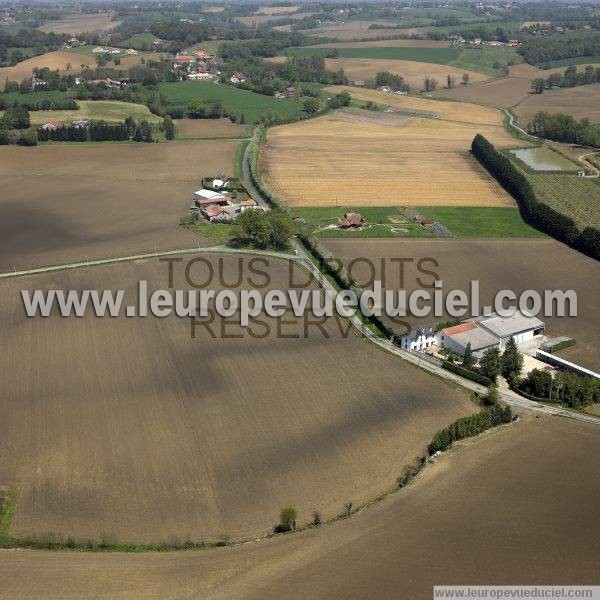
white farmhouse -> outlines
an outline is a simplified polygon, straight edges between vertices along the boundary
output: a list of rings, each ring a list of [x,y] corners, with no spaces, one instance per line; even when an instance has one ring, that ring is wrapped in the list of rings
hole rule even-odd
[[[430,347],[436,344],[436,333],[435,329],[430,327],[431,328],[423,328],[412,330],[403,335],[400,340],[401,342],[401,348],[408,351],[420,351]]]

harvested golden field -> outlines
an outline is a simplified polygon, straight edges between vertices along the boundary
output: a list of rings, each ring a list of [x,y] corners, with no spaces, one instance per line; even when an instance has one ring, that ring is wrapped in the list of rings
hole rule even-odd
[[[380,71],[387,71],[401,75],[410,86],[413,92],[422,91],[425,77],[431,77],[442,83],[446,81],[448,75],[453,76],[458,85],[463,74],[468,73],[472,83],[484,81],[490,78],[486,75],[450,66],[423,62],[391,59],[370,59],[339,58],[335,59],[326,59],[326,68],[330,70],[343,69],[350,80],[359,83],[364,83],[367,79],[372,78]]]
[[[6,79],[19,82],[32,76],[33,69],[47,67],[52,70],[67,71],[66,65],[71,64],[72,68],[72,72],[79,72],[82,64],[91,67],[96,67],[96,62],[94,57],[62,51],[51,52],[25,60],[12,67],[4,67],[0,68],[0,89],[4,89]]]
[[[0,146],[0,179],[3,185],[0,200],[0,272],[4,272],[97,258],[103,258],[206,245],[208,240],[179,227],[179,221],[190,205],[193,192],[201,187],[201,176],[222,171],[231,174],[238,141],[185,141],[154,144],[115,144],[111,143],[56,145],[32,148]]]
[[[74,14],[65,16],[58,20],[48,22],[37,28],[43,31],[48,32],[65,33],[74,35],[85,32],[98,31],[108,31],[117,27],[123,21],[117,20],[113,20],[115,13],[111,11],[106,13],[86,14]]]
[[[395,109],[411,111],[423,111],[427,113],[433,113],[441,119],[481,125],[503,125],[503,116],[501,112],[495,109],[461,102],[447,102],[418,97],[398,95],[364,88],[358,88],[339,86],[330,86],[327,90],[336,93],[347,90],[357,100],[372,101],[378,104],[390,106]]]
[[[600,437],[595,426],[545,416],[538,419],[531,418],[461,443],[426,470],[410,487],[363,512],[332,526],[227,549],[204,552],[130,554],[21,551],[0,550],[0,574],[7,599],[75,600],[117,597],[123,600],[181,600],[194,597],[210,600],[289,600],[319,598],[347,600],[368,597],[376,586],[377,599],[431,600],[433,585],[446,584],[551,585],[597,585],[595,549],[600,532],[594,516],[600,497],[599,481],[592,474],[600,468]]]
[[[234,324],[239,315],[226,322],[218,318],[208,327],[199,325],[192,340],[189,318],[95,318],[91,313],[81,318],[26,318],[19,290],[26,289],[125,290],[127,304],[137,304],[137,281],[146,280],[150,291],[169,288],[168,265],[155,260],[90,268],[0,282],[3,300],[0,316],[3,344],[12,349],[0,356],[0,414],[0,482],[19,492],[18,508],[11,530],[15,536],[52,531],[81,538],[98,538],[102,532],[119,539],[147,542],[189,537],[194,540],[261,536],[277,522],[280,508],[291,504],[299,510],[299,523],[310,521],[312,510],[320,510],[325,518],[341,513],[345,502],[361,503],[394,486],[403,465],[421,453],[436,430],[459,417],[478,410],[465,393],[370,346],[350,333],[346,339],[342,333],[347,323],[310,317],[320,328],[288,311],[279,321],[262,314],[248,331]],[[174,270],[173,289],[191,290],[183,275],[187,264],[194,283],[206,282],[209,266],[214,277],[203,286],[212,289],[288,289],[291,284],[287,260],[213,255],[193,264],[189,256]],[[293,271],[295,282],[311,288],[305,272]]]
[[[176,123],[179,129],[179,136],[183,138],[199,138],[222,137],[233,137],[235,138],[244,136],[247,128],[245,124],[233,123],[228,119],[223,118],[221,119],[178,119]]]
[[[261,175],[266,183],[290,206],[329,206],[337,204],[355,206],[427,205],[488,206],[510,206],[515,204],[468,152],[475,133],[482,132],[497,145],[515,145],[513,141],[501,127],[492,125],[478,125],[423,118],[400,118],[396,115],[355,110],[346,110],[308,121],[272,128],[260,156]],[[435,109],[438,104],[459,108],[459,104],[415,100]]]
[[[600,316],[597,309],[600,292],[600,263],[554,240],[482,239],[403,239],[362,239],[358,240],[326,239],[324,244],[346,265],[355,257],[364,257],[373,263],[377,280],[381,279],[384,288],[395,290],[405,288],[408,293],[421,287],[418,278],[427,285],[432,284],[432,277],[418,272],[417,262],[422,259],[431,259],[422,266],[434,271],[443,282],[445,291],[457,289],[468,293],[471,279],[480,282],[481,306],[492,306],[494,297],[500,290],[511,290],[518,294],[531,288],[543,294],[544,290],[574,290],[577,294],[577,317],[539,317],[545,322],[548,335],[553,336],[565,335],[576,339],[576,345],[560,352],[561,356],[600,373]],[[433,325],[448,318],[445,313],[443,317],[403,318],[411,328]],[[351,275],[361,284],[369,284],[372,274],[367,265],[358,263],[352,270]],[[406,267],[403,279],[399,266],[391,261],[399,258],[413,259]],[[406,330],[406,324],[397,323],[399,334]]]
[[[554,113],[566,113],[577,119],[586,117],[596,123],[600,123],[600,83],[570,88],[548,90],[541,94],[531,94],[514,108],[514,112],[518,117],[520,125],[526,125],[538,111],[542,111]]]

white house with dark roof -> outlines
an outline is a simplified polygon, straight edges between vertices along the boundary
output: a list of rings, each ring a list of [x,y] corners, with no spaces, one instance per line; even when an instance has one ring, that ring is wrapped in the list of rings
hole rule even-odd
[[[430,327],[428,328],[421,328],[410,331],[403,335],[400,340],[402,349],[409,351],[420,351],[430,347],[436,344],[436,332],[435,328]]]

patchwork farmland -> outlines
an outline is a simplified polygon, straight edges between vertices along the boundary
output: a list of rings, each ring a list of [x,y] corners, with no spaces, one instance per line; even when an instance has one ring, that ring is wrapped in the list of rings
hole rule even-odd
[[[501,118],[494,111],[480,107],[415,99],[361,90],[355,96],[393,103],[405,110],[421,110],[438,111],[445,116],[467,120],[472,118],[476,123],[447,121],[442,119],[404,118],[392,115],[365,117],[352,111],[340,112],[313,120],[269,129],[266,145],[261,149],[260,166],[265,182],[290,206],[396,206],[400,205],[485,206],[515,206],[513,201],[468,152],[475,133],[482,132],[500,146],[514,145],[514,141],[500,126],[493,123]]]
[[[231,172],[238,141],[217,140],[213,141],[184,141],[168,144],[112,144],[47,146],[38,148],[0,147],[0,176],[4,190],[0,198],[0,272],[31,268],[64,263],[206,245],[211,241],[179,228],[179,221],[191,202],[191,192],[200,187],[200,173],[189,166],[201,164],[207,173]]]
[[[307,325],[288,312],[279,323],[263,315],[252,326],[255,336],[229,321],[222,335],[220,318],[212,324],[216,339],[201,325],[192,340],[189,318],[99,319],[89,313],[81,319],[63,319],[56,313],[46,319],[28,319],[23,312],[19,289],[123,289],[133,301],[139,280],[148,280],[149,291],[168,287],[167,265],[155,260],[49,274],[0,282],[4,302],[0,310],[3,342],[13,349],[0,357],[3,391],[0,402],[1,479],[18,493],[19,502],[11,533],[17,536],[48,532],[98,540],[102,532],[121,541],[158,542],[174,538],[214,541],[224,534],[234,539],[265,534],[275,523],[281,506],[296,505],[304,523],[316,509],[327,519],[338,514],[349,499],[357,505],[392,487],[403,466],[418,456],[437,429],[478,409],[463,392],[367,345],[351,333],[344,339],[345,322],[310,318],[321,327]],[[194,282],[207,279],[207,262],[215,270],[209,288],[239,290],[239,276],[277,290],[289,288],[288,262],[262,258],[252,266],[240,256],[213,256],[189,270]],[[182,265],[175,269],[174,289],[188,289]],[[307,274],[294,270],[294,281],[307,286]]]

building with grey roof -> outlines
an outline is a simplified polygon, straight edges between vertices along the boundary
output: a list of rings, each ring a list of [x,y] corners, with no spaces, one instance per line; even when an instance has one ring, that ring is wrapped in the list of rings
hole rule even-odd
[[[499,340],[501,347],[504,347],[507,341],[513,336],[517,344],[530,341],[535,337],[544,333],[544,323],[536,317],[516,310],[512,315],[504,317],[494,313],[473,319],[478,326],[492,335]]]

